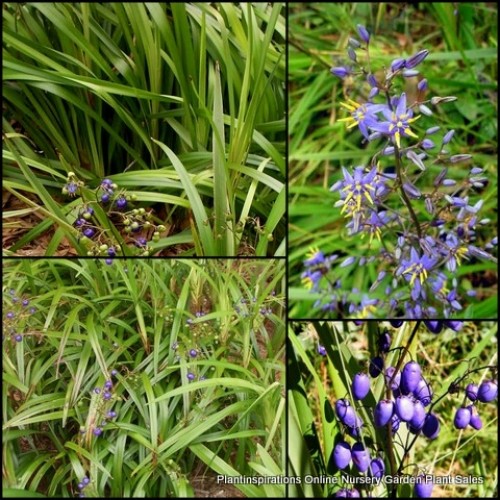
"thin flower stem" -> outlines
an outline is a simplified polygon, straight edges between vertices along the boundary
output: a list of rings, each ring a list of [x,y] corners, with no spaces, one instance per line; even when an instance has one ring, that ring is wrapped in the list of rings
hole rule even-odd
[[[401,193],[403,200],[409,211],[411,217],[416,229],[419,239],[423,238],[420,225],[417,217],[410,200],[404,188],[402,178],[400,152],[397,144],[394,144],[394,152],[396,167],[396,174]]]

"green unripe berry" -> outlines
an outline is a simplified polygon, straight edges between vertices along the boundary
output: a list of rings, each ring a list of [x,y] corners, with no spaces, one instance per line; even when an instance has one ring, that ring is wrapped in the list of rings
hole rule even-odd
[[[108,246],[107,244],[102,244],[99,248],[100,251],[103,252],[107,251],[109,247]]]
[[[82,217],[86,220],[89,220],[91,218],[91,214],[87,212],[83,213]]]
[[[135,216],[136,215],[139,213],[139,210],[137,209],[133,209],[132,212]]]
[[[135,229],[139,228],[139,223],[136,221],[134,221],[131,225],[131,227],[130,225],[131,229]]]
[[[142,215],[146,213],[144,212],[146,212],[144,208],[140,207],[142,208],[139,208],[139,213]]]
[[[66,195],[69,193],[68,189],[65,187],[62,188],[62,193]]]
[[[126,225],[127,226],[131,224],[131,220],[129,218],[125,218],[123,222],[125,226]]]
[[[118,187],[116,183],[112,183],[111,185],[111,189],[116,190]]]
[[[130,226],[126,226],[124,229],[126,233],[130,233],[132,230]]]
[[[130,198],[132,201],[136,201],[138,198],[136,194],[132,194],[131,196],[130,194]]]
[[[267,240],[269,241],[273,241],[274,239],[272,234],[270,232],[267,236]]]
[[[161,232],[165,231],[166,229],[167,228],[163,225],[159,225],[158,227],[157,225],[157,230]]]

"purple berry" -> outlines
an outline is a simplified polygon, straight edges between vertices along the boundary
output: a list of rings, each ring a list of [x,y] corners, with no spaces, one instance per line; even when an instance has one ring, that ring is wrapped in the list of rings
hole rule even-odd
[[[16,316],[15,315],[14,313],[10,311],[10,313],[9,311],[6,315],[6,316],[8,319],[12,319]]]
[[[394,328],[398,328],[405,322],[402,320],[390,320],[389,322]]]
[[[377,427],[385,426],[390,421],[392,416],[394,412],[394,402],[390,400],[380,400],[377,404],[374,410],[374,422]]]
[[[367,374],[360,372],[355,375],[352,382],[352,389],[355,400],[363,400],[367,396],[370,391],[370,380]]]
[[[333,460],[335,464],[339,469],[343,469],[347,467],[351,460],[351,449],[348,443],[341,441],[335,445],[333,452]]]
[[[344,488],[343,488],[339,490],[334,494],[334,497],[341,498],[339,497],[346,498],[348,497],[348,490]]]
[[[429,413],[426,417],[422,431],[425,436],[430,439],[435,439],[439,435],[440,429],[440,425],[438,420],[435,414]]]
[[[390,366],[386,368],[385,372],[385,376],[386,384],[389,385],[390,382],[390,384],[390,388],[394,391],[398,389],[400,385],[401,379],[401,374],[399,371],[394,375],[396,368],[392,366]],[[392,378],[392,382],[391,384],[391,380]]]
[[[14,336],[15,341],[17,342],[21,342],[23,338],[22,335],[18,334]]]
[[[90,483],[90,479],[88,477],[84,477],[81,482],[86,486],[87,485]]]
[[[103,394],[103,399],[106,400],[110,400],[112,396],[112,394],[110,392],[106,391]]]
[[[392,433],[395,434],[398,430],[400,426],[401,422],[400,418],[394,413],[392,417],[391,416]]]
[[[381,457],[376,457],[371,461],[370,468],[371,473],[372,477],[381,478],[384,476],[385,470],[385,466],[384,462]]]
[[[347,497],[350,498],[360,498],[360,494],[358,490],[354,488],[350,490],[347,490]]]
[[[22,306],[25,307],[29,305],[30,301],[27,299],[23,299],[22,302]]]
[[[480,416],[476,414],[477,415],[472,415],[470,420],[470,424],[474,429],[479,430],[481,429],[483,425]]]
[[[107,413],[108,418],[114,418],[118,415],[117,414],[115,411],[111,410]]]
[[[105,388],[107,389],[111,389],[113,386],[113,384],[111,380],[107,380],[104,385]]]
[[[127,201],[125,197],[121,196],[120,197],[116,199],[115,203],[117,208],[121,210],[126,208],[127,204]]]
[[[347,431],[350,436],[356,439],[360,439],[361,437],[361,429],[363,425],[363,421],[362,420],[359,416],[355,416],[355,421],[354,425],[350,426],[348,426]]]
[[[195,379],[195,375],[191,372],[188,372],[187,376],[188,380],[192,381],[193,380]]]
[[[471,417],[471,410],[467,407],[462,407],[458,409],[457,408],[454,419],[454,426],[458,429],[463,429],[469,425]]]
[[[378,356],[371,359],[369,367],[369,372],[371,377],[376,378],[382,372],[384,365],[384,363],[383,358]]]
[[[327,355],[327,352],[325,347],[321,345],[318,344],[317,351],[321,356],[323,356]]]
[[[433,488],[433,484],[430,480],[427,483],[425,476],[419,475],[415,484],[414,489],[416,497],[421,498],[430,498],[432,493]]]
[[[498,385],[491,380],[486,381],[482,382],[478,389],[477,399],[482,402],[490,402],[497,397],[498,391]]]
[[[414,412],[412,417],[409,423],[409,430],[415,433],[420,430],[421,430],[424,424],[426,416],[425,408],[421,401],[414,401]]]
[[[432,397],[432,391],[429,385],[425,379],[421,378],[418,384],[416,389],[413,393],[416,399],[422,402],[423,406],[427,406],[431,403]]]
[[[445,325],[449,328],[457,332],[461,330],[463,326],[463,321],[450,320],[446,320],[448,321],[445,321]]]
[[[195,358],[197,356],[198,352],[196,349],[191,349],[189,352],[190,357]]]
[[[100,199],[102,203],[108,203],[110,199],[110,194],[106,193],[102,194]]]
[[[96,394],[100,394],[101,390],[99,387],[97,387],[94,389],[94,393]]]
[[[119,372],[115,369],[114,369],[110,371],[111,375],[112,376],[116,376],[118,373]]]
[[[475,384],[472,383],[468,384],[465,390],[466,394],[467,397],[472,401],[476,401],[478,394],[478,386]]]
[[[424,320],[424,323],[428,329],[430,331],[435,334],[437,334],[441,332],[443,328],[443,323],[442,321],[430,320]]]
[[[412,419],[414,412],[414,403],[408,396],[402,395],[396,398],[395,407],[395,411],[399,418],[403,421],[408,422]]]
[[[421,380],[421,369],[419,364],[415,361],[409,361],[404,367],[402,372],[401,381],[401,388],[406,395],[412,392],[417,389],[419,381]]]
[[[77,487],[79,488],[77,489],[81,489],[80,490],[84,488],[85,486],[81,481],[80,483],[78,483]]]
[[[102,434],[103,430],[102,428],[98,427],[97,427],[93,429],[93,434],[96,436],[100,436]]]
[[[385,332],[380,335],[378,339],[378,343],[379,351],[384,352],[388,352],[390,348],[391,344],[391,337],[388,332]]]
[[[365,472],[368,470],[371,460],[368,452],[365,448],[362,443],[358,442],[353,445],[352,450],[352,460],[360,472]]]
[[[91,238],[93,237],[95,233],[95,229],[93,228],[85,228],[83,232],[84,236],[89,237],[87,238]]]

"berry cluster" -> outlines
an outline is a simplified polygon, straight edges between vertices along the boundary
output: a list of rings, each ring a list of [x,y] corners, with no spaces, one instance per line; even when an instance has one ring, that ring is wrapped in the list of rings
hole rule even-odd
[[[440,432],[440,421],[434,409],[438,402],[449,394],[456,394],[463,391],[464,396],[473,404],[463,404],[455,411],[454,426],[458,429],[465,429],[468,425],[477,430],[482,429],[482,423],[477,410],[477,402],[487,403],[492,401],[498,396],[498,384],[493,380],[485,380],[479,386],[472,383],[461,389],[462,382],[468,379],[473,372],[491,368],[486,367],[470,370],[462,377],[454,382],[446,393],[436,400],[430,384],[423,374],[420,364],[414,360],[403,363],[407,348],[403,348],[395,366],[386,366],[387,353],[401,348],[391,348],[392,341],[390,332],[385,329],[379,331],[377,340],[378,354],[370,360],[368,372],[357,372],[352,379],[351,386],[352,402],[348,397],[335,400],[335,413],[343,431],[336,439],[336,443],[332,453],[332,461],[338,469],[345,469],[352,464],[360,473],[366,473],[372,477],[381,477],[385,475],[386,468],[384,456],[379,451],[372,452],[368,444],[372,442],[368,437],[370,429],[365,432],[365,424],[381,429],[395,437],[403,424],[414,437],[413,441],[407,440],[404,450],[404,456],[408,455],[417,438],[422,435],[430,440],[436,439]],[[364,422],[358,410],[366,407],[366,403],[362,403],[370,393],[377,378],[383,376],[383,396],[371,410],[372,420]],[[432,490],[432,482],[418,473],[415,479],[415,494],[419,497],[429,496]],[[335,496],[360,496],[358,491],[341,489]],[[404,468],[404,457],[397,469],[391,468],[391,474],[400,474]],[[322,345],[318,345],[318,353],[326,356],[326,350]],[[352,446],[342,434],[346,434],[355,440]],[[452,326],[459,329],[463,325],[454,323]],[[394,326],[401,326],[402,322],[396,321]],[[417,325],[413,333],[417,332]]]
[[[130,195],[123,189],[119,189],[116,183],[106,177],[95,190],[91,200],[85,200],[86,195],[83,182],[77,179],[75,173],[69,172],[66,184],[63,188],[63,194],[75,197],[79,190],[83,201],[73,225],[78,232],[80,240],[89,248],[87,255],[92,256],[106,256],[106,264],[111,264],[114,257],[121,252],[121,247],[100,224],[95,212],[98,205],[105,213],[110,224],[123,233],[129,245],[133,245],[141,256],[149,256],[153,250],[149,243],[149,239],[153,242],[159,241],[161,233],[166,230],[164,225],[155,223],[152,211],[142,208],[133,208],[129,205],[137,199],[136,195]]]
[[[105,427],[109,421],[117,417],[117,412],[110,409],[110,405],[118,398],[113,392],[114,386],[112,379],[107,379],[102,386],[98,386],[93,389],[93,394],[96,399],[95,414],[91,420],[91,422],[88,426],[88,430],[84,425],[80,427],[80,433],[83,435],[89,430],[96,437],[101,436]],[[119,373],[115,368],[110,372],[112,377],[116,377]]]
[[[480,167],[471,166],[465,178],[459,181],[452,178],[455,166],[472,160],[471,154],[450,154],[448,147],[454,136],[454,130],[446,131],[440,140],[434,138],[441,128],[435,125],[418,130],[411,129],[418,118],[423,123],[434,113],[428,106],[438,106],[457,99],[452,96],[427,98],[428,84],[416,68],[428,56],[429,50],[421,50],[410,57],[396,59],[381,73],[372,68],[369,57],[370,37],[365,27],[358,25],[358,34],[361,40],[349,39],[348,55],[351,65],[332,68],[331,73],[340,78],[358,76],[368,88],[366,102],[359,103],[351,99],[342,104],[349,116],[338,121],[346,122],[349,129],[358,128],[364,142],[381,143],[369,164],[349,169],[342,167],[342,175],[330,189],[340,197],[336,205],[347,220],[345,227],[349,236],[367,240],[366,253],[357,256],[351,255],[338,262],[340,255],[326,255],[318,249],[312,249],[305,260],[302,278],[305,287],[322,294],[314,306],[321,313],[335,313],[341,317],[368,318],[375,316],[417,318],[453,317],[477,292],[467,283],[458,283],[457,270],[465,261],[487,260],[497,262],[489,252],[497,246],[497,236],[480,248],[476,233],[484,226],[490,225],[490,220],[478,215],[485,201],[474,197],[483,191],[489,181]],[[353,288],[338,278],[342,268],[373,263],[378,267],[376,278],[365,291]],[[408,78],[418,78],[416,95],[410,99],[404,90]],[[362,64],[357,57],[361,51],[366,53],[366,63]]]
[[[13,342],[20,343],[31,329],[30,322],[37,311],[35,307],[31,305],[31,301],[26,297],[19,297],[14,289],[10,289],[8,294],[4,294],[3,303],[3,309],[5,312],[3,320],[3,331],[7,333]],[[5,339],[5,333],[3,335],[3,339]]]

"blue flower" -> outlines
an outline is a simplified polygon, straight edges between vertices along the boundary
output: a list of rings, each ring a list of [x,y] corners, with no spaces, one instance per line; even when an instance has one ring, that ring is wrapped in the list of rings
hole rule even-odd
[[[401,147],[401,136],[410,136],[415,138],[419,138],[410,128],[410,124],[419,118],[420,116],[413,118],[413,111],[406,106],[406,94],[402,93],[394,110],[386,106],[383,108],[382,113],[387,120],[388,121],[378,122],[371,118],[367,118],[366,123],[368,127],[392,138],[398,147]]]
[[[427,280],[429,271],[436,265],[436,259],[425,254],[420,257],[415,248],[412,247],[410,253],[410,258],[402,260],[401,265],[395,275],[403,275],[406,280],[410,282],[410,287],[412,287],[410,294],[413,300],[417,300],[421,296],[423,283]]]
[[[340,102],[340,105],[347,109],[352,115],[348,117],[339,119],[338,121],[348,123],[347,128],[349,129],[358,126],[363,136],[368,140],[370,133],[368,129],[368,124],[372,123],[376,118],[376,113],[385,109],[387,105],[369,103],[359,104],[352,100],[348,99],[348,103]]]

